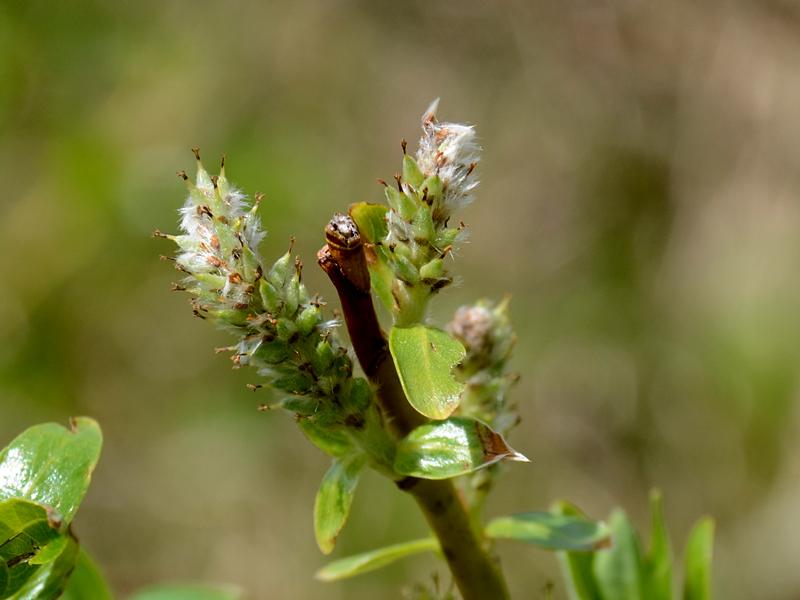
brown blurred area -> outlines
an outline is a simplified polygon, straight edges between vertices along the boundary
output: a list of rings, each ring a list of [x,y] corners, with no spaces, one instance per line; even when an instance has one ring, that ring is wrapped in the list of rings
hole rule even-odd
[[[296,235],[310,289],[333,299],[333,290],[312,264],[328,216],[355,201],[382,199],[377,177],[389,178],[400,166],[400,138],[417,139],[421,112],[434,97],[442,97],[440,117],[476,124],[484,151],[478,200],[462,213],[472,235],[453,266],[461,284],[443,292],[432,315],[442,323],[463,302],[510,293],[519,338],[512,367],[523,375],[516,392],[524,421],[509,440],[534,462],[509,467],[489,507],[492,514],[547,508],[554,499],[568,498],[599,519],[619,504],[646,530],[648,489],[661,487],[677,555],[693,520],[706,513],[717,517],[715,582],[718,598],[775,600],[800,597],[800,472],[797,401],[800,342],[800,9],[793,1],[682,1],[388,2],[80,2],[4,2],[0,15],[0,442],[30,425],[83,413],[97,418],[105,432],[104,455],[75,527],[121,596],[146,583],[173,579],[238,583],[254,598],[399,598],[401,587],[439,568],[432,558],[417,558],[341,584],[319,584],[311,576],[325,561],[314,544],[311,514],[315,489],[329,461],[302,438],[287,415],[255,411],[266,398],[244,388],[258,378],[212,353],[227,337],[191,317],[186,297],[168,291],[177,274],[157,257],[172,248],[148,238],[152,229],[174,230],[185,189],[173,171],[192,168],[190,146],[199,145],[210,164],[226,152],[229,177],[248,192],[265,191],[261,213],[269,233],[263,256],[275,258]],[[410,502],[377,476],[364,479],[335,557],[424,534],[424,525]],[[565,597],[554,555],[505,543],[499,547],[516,598],[539,598],[548,580]]]

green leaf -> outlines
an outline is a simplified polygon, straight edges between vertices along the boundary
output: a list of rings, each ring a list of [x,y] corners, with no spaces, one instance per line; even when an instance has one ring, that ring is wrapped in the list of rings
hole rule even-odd
[[[683,600],[711,600],[711,586],[712,572],[711,568],[713,549],[714,523],[712,519],[706,518],[698,522],[691,531],[685,550],[685,580],[683,596]]]
[[[314,515],[315,534],[319,548],[325,554],[329,554],[335,547],[336,539],[346,522],[359,479],[365,465],[365,456],[358,454],[335,459],[323,479],[316,497]]]
[[[186,584],[177,584],[173,585],[162,585],[151,587],[136,593],[128,600],[241,600],[242,594],[238,588],[230,586],[214,586]]]
[[[41,564],[16,593],[8,597],[9,600],[52,600],[61,597],[70,576],[75,567],[79,552],[77,541],[70,535],[66,534],[57,538],[44,547],[38,556],[28,561],[35,565],[38,558],[46,556],[47,560],[46,564]]]
[[[397,544],[344,558],[331,562],[316,573],[316,578],[322,581],[334,581],[355,576],[383,567],[407,556],[419,553],[431,551],[435,552],[439,550],[438,542],[432,538],[421,539]]]
[[[452,369],[465,358],[466,352],[462,344],[443,331],[422,325],[405,328],[393,327],[389,337],[390,350],[406,396],[411,405],[419,412],[430,419],[443,419],[449,417],[458,406],[461,394],[465,386],[453,378]]]
[[[88,488],[92,473],[98,461],[102,443],[102,435],[96,422],[90,418],[81,417],[71,420],[69,429],[54,423],[43,424],[32,427],[22,433],[0,452],[0,500],[11,498],[23,498],[51,508],[67,523],[71,521]]]
[[[75,569],[70,577],[61,600],[113,600],[112,594],[104,577],[94,561],[83,548],[81,548]]]
[[[662,494],[655,489],[650,495],[651,515],[651,531],[650,548],[645,564],[645,597],[654,600],[672,600],[672,565],[671,546],[663,512]]]
[[[509,459],[527,462],[529,460],[508,446],[503,437],[484,424],[474,419],[463,417],[454,417],[447,420],[429,423],[419,426],[398,443],[394,466],[397,473],[428,479],[444,479],[464,474],[497,462],[503,459]]]
[[[371,249],[367,249],[366,254],[371,286],[376,295],[387,310],[392,311],[395,305],[395,300],[392,290],[394,283],[394,272],[390,265],[389,265],[386,248],[382,246],[377,246]]]
[[[334,457],[338,457],[343,456],[353,451],[353,445],[350,438],[343,429],[333,429],[329,427],[320,426],[313,418],[299,419],[298,424],[301,430],[312,443],[324,452]]]
[[[388,208],[383,205],[360,202],[350,206],[349,210],[349,214],[355,222],[362,237],[368,242],[372,244],[376,244],[385,238],[388,234],[388,226],[386,218]]]
[[[643,594],[642,575],[643,567],[639,543],[635,530],[622,510],[618,509],[613,511],[609,519],[612,536],[612,545],[610,549],[598,552],[594,560],[594,574],[603,598],[618,600],[647,600]]]
[[[7,598],[23,589],[44,563],[58,556],[60,549],[53,546],[54,542],[65,538],[60,529],[61,523],[53,520],[45,507],[20,499],[11,499],[0,502],[0,566],[0,598]]]
[[[551,550],[588,551],[600,548],[608,544],[610,533],[607,526],[601,522],[594,522],[577,516],[561,515],[548,512],[530,512],[493,519],[486,528],[486,533],[490,538],[511,539],[521,541]]]
[[[405,182],[409,183],[417,189],[419,190],[425,178],[422,172],[414,159],[410,155],[406,154],[403,159],[402,172],[402,177]]]
[[[567,589],[570,600],[602,600],[593,571],[593,563],[597,552],[559,552],[558,555],[564,577],[567,582]],[[561,500],[555,504],[552,510],[556,514],[581,518],[586,518],[584,514],[572,504]]]

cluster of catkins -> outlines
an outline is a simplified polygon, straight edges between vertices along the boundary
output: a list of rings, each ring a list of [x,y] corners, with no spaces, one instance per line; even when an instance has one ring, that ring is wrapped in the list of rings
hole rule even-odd
[[[391,291],[396,325],[400,326],[422,321],[429,296],[453,281],[447,272],[444,260],[464,237],[463,224],[451,225],[451,217],[456,210],[471,202],[474,188],[479,184],[473,173],[479,159],[479,147],[476,142],[474,129],[468,125],[438,122],[435,115],[438,100],[429,107],[422,119],[423,134],[415,157],[407,154],[405,141],[402,174],[396,176],[397,188],[385,185],[385,195],[390,209],[387,216],[388,234],[375,246],[379,259],[390,266],[395,278]]]
[[[336,320],[324,320],[321,300],[310,297],[302,280],[302,265],[290,250],[269,267],[265,267],[258,252],[258,245],[264,236],[256,211],[260,197],[250,207],[241,192],[231,186],[225,176],[224,163],[218,176],[209,176],[195,150],[198,164],[196,180],[193,184],[185,173],[179,173],[187,183],[189,195],[181,211],[181,235],[155,234],[173,240],[180,248],[174,264],[186,276],[174,288],[191,293],[194,314],[234,333],[239,339],[237,344],[219,350],[230,350],[234,364],[254,366],[270,386],[285,393],[283,398],[269,407],[281,407],[296,413],[302,429],[314,443],[333,456],[363,451],[379,469],[392,469],[392,442],[388,440],[370,386],[364,379],[354,377],[352,360],[335,335]]]

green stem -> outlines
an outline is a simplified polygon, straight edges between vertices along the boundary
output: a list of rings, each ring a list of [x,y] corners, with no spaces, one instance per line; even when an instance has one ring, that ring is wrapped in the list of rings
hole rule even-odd
[[[329,243],[318,252],[318,262],[335,287],[339,296],[345,320],[356,355],[369,380],[376,386],[380,405],[395,435],[400,438],[425,421],[407,402],[374,309],[369,286],[369,276],[359,233],[355,225],[342,228],[342,217],[338,215],[325,231]],[[482,537],[473,528],[467,509],[451,480],[427,480],[408,477],[398,482],[398,487],[413,496],[438,540],[455,582],[464,600],[504,600],[509,598],[508,590],[497,563],[485,549]]]

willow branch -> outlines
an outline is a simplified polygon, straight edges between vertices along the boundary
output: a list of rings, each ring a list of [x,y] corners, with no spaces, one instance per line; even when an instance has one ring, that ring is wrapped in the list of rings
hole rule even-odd
[[[345,215],[335,215],[326,228],[327,245],[318,252],[318,262],[337,290],[347,328],[357,357],[367,377],[376,387],[380,406],[386,415],[395,435],[402,438],[425,420],[407,401],[376,315],[370,291],[370,281],[362,240],[354,221]],[[437,537],[442,551],[464,600],[504,599],[509,598],[507,589],[498,567],[471,525],[468,512],[451,480],[429,480],[407,477],[399,483],[399,487],[414,497],[432,530]]]

